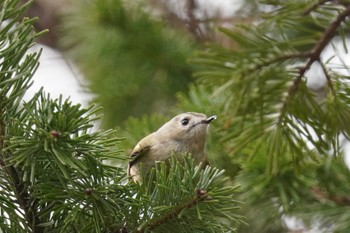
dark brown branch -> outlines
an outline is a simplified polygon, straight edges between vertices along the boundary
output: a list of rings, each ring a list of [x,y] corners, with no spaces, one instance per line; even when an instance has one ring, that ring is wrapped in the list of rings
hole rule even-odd
[[[320,55],[323,50],[328,44],[334,36],[334,35],[336,31],[340,25],[350,14],[350,5],[348,6],[347,6],[345,10],[340,14],[338,16],[329,26],[325,31],[323,34],[323,35],[319,41],[314,48],[312,52],[313,56],[310,60],[316,61],[317,60],[320,58]]]
[[[322,52],[332,39],[338,28],[341,24],[350,14],[350,5],[348,5],[343,12],[341,12],[333,22],[327,27],[322,36],[311,51],[308,56],[309,56],[307,63],[302,67],[300,68],[298,76],[294,79],[292,86],[289,88],[288,92],[288,96],[282,108],[282,113],[284,113],[287,105],[288,99],[298,90],[299,86],[299,85],[307,70],[309,70],[313,63],[320,60],[320,56]]]
[[[262,63],[255,65],[253,69],[258,70],[266,66],[279,62],[295,58],[308,58],[307,64],[299,69],[299,74],[294,83],[293,87],[291,87],[290,91],[297,91],[297,86],[304,75],[314,62],[320,60],[320,56],[322,52],[334,36],[336,31],[340,25],[346,18],[346,17],[350,15],[350,5],[348,5],[344,11],[334,20],[324,32],[323,35],[316,44],[310,51],[302,53],[298,53],[286,54],[279,56],[273,58]],[[316,9],[320,5],[331,0],[323,0],[310,9],[310,11]]]
[[[152,230],[165,223],[177,217],[178,217],[182,210],[191,208],[196,205],[200,202],[206,200],[210,198],[207,193],[206,191],[199,190],[199,192],[203,192],[203,194],[198,194],[198,189],[197,192],[197,196],[190,200],[176,207],[167,213],[159,217],[160,218],[153,219],[139,229],[136,230],[135,233],[143,233],[147,230]]]
[[[194,35],[197,35],[199,29],[198,26],[197,20],[195,16],[194,11],[196,10],[197,6],[195,0],[188,0],[187,4],[187,8],[188,24],[188,28],[190,32]]]
[[[334,36],[334,35],[336,31],[340,25],[350,14],[350,6],[348,6],[342,13],[338,15],[338,16],[329,26],[325,31],[323,35],[315,46],[312,50],[311,54],[310,52],[309,60],[305,66],[300,69],[299,75],[296,80],[296,84],[298,84],[304,75],[305,73],[311,66],[314,62],[320,60],[320,56],[325,47],[326,47]]]
[[[327,191],[323,191],[318,187],[316,186],[311,189],[312,196],[313,195],[317,200],[322,201],[330,201],[338,205],[345,206],[350,206],[350,197],[346,196],[338,196],[332,195],[326,192]]]

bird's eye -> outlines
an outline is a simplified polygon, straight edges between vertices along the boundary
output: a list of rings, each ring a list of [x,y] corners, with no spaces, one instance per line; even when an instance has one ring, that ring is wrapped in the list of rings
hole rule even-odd
[[[189,121],[190,120],[186,118],[182,120],[181,119],[181,124],[184,126],[188,125]]]

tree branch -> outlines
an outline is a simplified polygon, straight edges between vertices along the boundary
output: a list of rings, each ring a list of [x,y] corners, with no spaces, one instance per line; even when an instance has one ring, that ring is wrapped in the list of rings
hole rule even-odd
[[[187,4],[187,8],[188,24],[189,30],[192,34],[196,35],[197,34],[197,30],[198,26],[194,12],[196,9],[197,8],[196,3],[194,0],[188,0]]]
[[[317,200],[322,201],[326,200],[331,201],[338,205],[345,206],[350,206],[350,197],[346,196],[338,196],[332,195],[326,192],[327,191],[322,191],[319,187],[315,186],[316,187],[312,187],[311,191],[313,196],[317,199]]]
[[[36,201],[32,201],[28,192],[28,188],[23,182],[20,173],[20,171],[10,164],[6,164],[6,156],[4,155],[5,141],[4,143],[5,132],[5,128],[6,128],[5,124],[4,119],[0,119],[0,168],[6,173],[8,182],[11,184],[14,193],[16,197],[17,202],[20,207],[24,212],[24,216],[26,219],[29,227],[33,232],[38,233],[43,232],[44,228],[37,227],[40,223],[40,219],[36,216],[35,209]],[[3,112],[0,113],[3,114]]]
[[[340,13],[337,17],[326,29],[323,34],[323,35],[316,44],[311,51],[312,52],[307,53],[309,58],[307,62],[304,66],[299,69],[299,73],[298,75],[294,80],[292,85],[289,89],[288,92],[288,96],[282,108],[282,113],[284,113],[289,99],[298,90],[299,86],[299,85],[307,70],[309,70],[311,66],[315,61],[319,61],[320,60],[320,56],[322,52],[329,43],[334,36],[334,35],[338,28],[341,24],[350,14],[350,5],[348,5],[343,12]]]
[[[172,219],[176,218],[180,214],[182,210],[191,208],[196,205],[205,200],[210,199],[210,197],[206,191],[207,190],[198,190],[200,189],[196,190],[197,196],[190,200],[176,207],[158,218],[153,219],[151,220],[147,223],[139,227],[135,232],[136,233],[143,233],[147,230],[152,230]]]
[[[277,62],[279,62],[295,58],[308,58],[313,55],[312,54],[311,52],[307,52],[303,53],[296,53],[286,54],[272,58],[272,59],[265,61],[263,63],[257,64],[255,67],[254,65],[254,70],[264,68],[262,67],[268,66]]]
[[[258,64],[254,66],[254,70],[264,68],[262,67],[268,66],[277,62],[284,61],[289,59],[298,58],[308,58],[307,62],[304,66],[299,69],[299,74],[294,81],[288,92],[288,96],[292,94],[297,91],[300,82],[304,76],[307,70],[309,70],[312,64],[316,61],[320,61],[320,56],[322,52],[329,43],[334,36],[336,31],[340,25],[350,14],[350,5],[348,5],[344,11],[340,14],[338,16],[326,29],[323,34],[323,35],[316,44],[310,51],[302,53],[298,53],[286,54],[276,57],[262,63]],[[317,6],[325,2],[327,1],[321,1]]]
[[[350,5],[346,7],[344,11],[340,14],[338,16],[329,26],[325,31],[323,35],[320,39],[319,41],[314,48],[312,52],[313,56],[312,58],[310,59],[314,61],[319,59],[320,55],[323,50],[333,37],[336,31],[340,25],[350,14]]]

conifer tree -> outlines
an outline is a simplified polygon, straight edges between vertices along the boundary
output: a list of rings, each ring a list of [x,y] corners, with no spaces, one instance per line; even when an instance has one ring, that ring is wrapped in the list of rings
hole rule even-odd
[[[36,33],[33,29],[34,19],[21,17],[30,3],[20,6],[18,0],[5,0],[0,2],[0,221],[0,232],[18,233],[63,232],[197,232],[233,232],[237,223],[243,220],[237,212],[238,203],[234,200],[238,188],[228,184],[222,170],[211,167],[203,169],[194,165],[190,156],[182,161],[170,160],[170,172],[164,162],[160,163],[154,171],[151,180],[137,184],[129,182],[124,167],[110,165],[125,160],[125,154],[120,152],[117,145],[124,143],[113,130],[93,131],[92,128],[96,119],[100,119],[98,106],[84,108],[63,98],[53,99],[41,89],[31,100],[24,102],[22,98],[32,82],[32,77],[38,65],[39,52],[35,53],[27,52],[41,32]]]

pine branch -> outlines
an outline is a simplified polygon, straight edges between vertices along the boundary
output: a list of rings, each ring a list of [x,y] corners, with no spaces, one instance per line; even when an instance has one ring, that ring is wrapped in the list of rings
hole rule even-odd
[[[3,119],[4,118],[0,117],[0,151],[2,151],[4,148],[4,143],[5,129],[5,125],[3,121]],[[6,165],[5,164],[3,156],[3,153],[1,152],[0,153],[0,168],[2,168]],[[3,115],[4,113],[4,112],[1,108],[0,110],[0,114]]]
[[[308,58],[307,63],[303,66],[299,68],[299,72],[288,92],[288,96],[293,95],[297,91],[299,84],[307,70],[309,70],[311,66],[315,61],[319,61],[321,53],[333,38],[336,31],[341,24],[350,14],[350,5],[348,5],[344,11],[327,27],[322,36],[313,48],[309,51],[301,53],[296,53],[286,54],[272,58],[254,66],[251,70],[257,70],[275,63],[280,62],[291,59],[300,58]],[[310,11],[318,6],[323,4],[330,0],[325,0],[316,5],[312,7]]]
[[[319,187],[315,186],[311,189],[312,196],[313,195],[317,200],[321,201],[325,201],[325,200],[333,202],[338,205],[345,206],[350,206],[350,197],[346,196],[334,195],[332,195],[325,191],[322,191]]]
[[[319,60],[320,56],[321,53],[331,40],[333,37],[338,28],[341,24],[350,14],[350,5],[348,5],[344,11],[338,15],[338,16],[329,26],[324,32],[323,35],[318,42],[312,51],[312,55],[310,57],[311,62],[318,60]]]
[[[146,223],[141,225],[136,231],[133,232],[137,233],[143,233],[147,230],[154,230],[154,229],[171,220],[178,217],[183,210],[192,208],[196,205],[197,205],[201,202],[211,199],[207,192],[204,190],[196,189],[197,196],[190,200],[185,202],[178,206],[176,206],[171,210],[163,215],[157,218],[153,219]]]
[[[286,100],[283,104],[283,106],[281,110],[283,116],[286,110],[287,104],[290,99],[297,91],[299,87],[299,85],[307,70],[309,70],[311,66],[315,61],[319,61],[320,60],[320,56],[322,52],[332,39],[338,28],[341,24],[350,14],[350,5],[348,5],[344,11],[340,13],[334,21],[327,27],[322,36],[313,48],[308,54],[308,61],[303,67],[299,68],[299,72],[297,77],[294,80],[288,91],[288,94]]]
[[[15,195],[19,204],[21,208],[24,212],[24,215],[30,228],[33,232],[38,233],[43,232],[44,228],[38,227],[41,223],[40,219],[38,218],[38,214],[36,211],[36,204],[38,203],[38,199],[33,199],[28,192],[29,187],[25,185],[25,184],[21,179],[21,175],[20,171],[11,165],[6,169],[10,179],[12,180],[12,185],[14,188]]]
[[[1,46],[1,56],[0,69],[2,74],[0,78],[0,168],[5,178],[2,182],[9,187],[8,193],[13,194],[16,199],[14,202],[13,209],[9,215],[16,215],[23,216],[25,221],[18,220],[23,224],[21,228],[29,229],[33,232],[41,233],[43,229],[37,226],[41,223],[36,211],[37,200],[31,198],[28,185],[23,180],[23,171],[15,166],[9,161],[10,157],[6,150],[7,143],[4,141],[8,139],[9,126],[13,118],[22,96],[25,90],[29,87],[31,76],[36,68],[38,57],[37,55],[26,55],[25,53],[32,43],[37,34],[33,31],[31,25],[34,19],[25,19],[21,20],[21,15],[29,5],[30,1],[23,5],[17,8],[18,1],[6,1],[2,3],[0,23],[6,19],[8,24],[0,29],[1,43],[8,46]],[[11,219],[12,224],[16,222],[16,219]],[[11,26],[14,30],[8,30]]]
[[[187,156],[180,157],[172,156],[170,161],[158,163],[149,178],[146,178],[139,187],[138,197],[135,199],[148,203],[141,208],[136,208],[131,210],[139,219],[134,225],[131,220],[127,220],[126,226],[130,226],[130,231],[136,233],[142,233],[150,231],[161,232],[174,232],[180,230],[186,232],[216,232],[224,229],[229,230],[233,229],[234,222],[242,222],[242,216],[236,213],[237,205],[234,196],[238,187],[228,185],[226,177],[222,177],[224,171],[208,166],[203,169],[201,165],[195,166],[194,161],[191,157]]]
[[[0,121],[0,148],[2,152],[0,158],[0,168],[7,174],[8,180],[13,188],[13,190],[20,208],[24,211],[24,215],[30,228],[31,228],[32,232],[38,233],[42,232],[43,228],[39,228],[36,226],[40,224],[40,221],[35,211],[35,206],[34,206],[37,201],[30,200],[30,196],[28,193],[28,189],[22,181],[21,175],[19,170],[14,167],[13,165],[9,165],[5,163],[4,152],[3,153],[4,146],[4,142],[3,138],[5,137],[5,125],[3,121]]]
[[[44,229],[37,226],[41,223],[39,219],[35,210],[35,205],[37,204],[37,200],[32,200],[28,192],[28,188],[22,180],[21,172],[12,165],[10,164],[6,164],[6,159],[4,155],[7,152],[4,152],[4,142],[3,138],[5,137],[5,124],[2,119],[0,122],[0,147],[1,151],[0,156],[0,168],[7,174],[8,180],[13,189],[12,189],[16,197],[16,200],[20,207],[24,212],[24,216],[26,219],[30,229],[34,232],[39,232],[37,233],[43,232]],[[5,114],[2,111],[1,114]]]
[[[276,63],[285,61],[290,59],[301,58],[308,58],[312,56],[313,56],[312,52],[305,52],[303,53],[296,53],[286,54],[272,58],[273,59],[267,60],[267,59],[265,60],[261,63],[254,66],[251,70],[258,70],[262,68]]]

